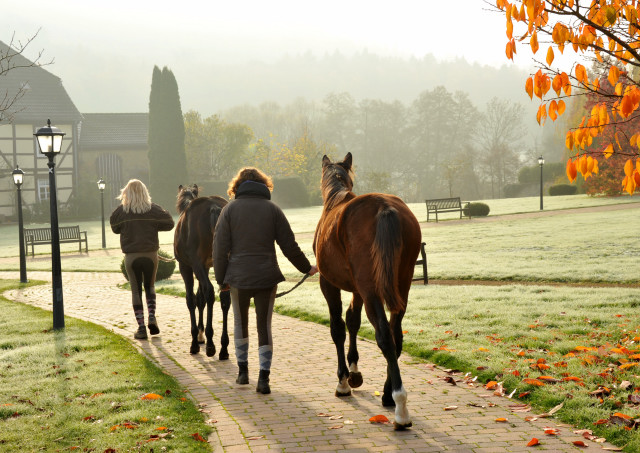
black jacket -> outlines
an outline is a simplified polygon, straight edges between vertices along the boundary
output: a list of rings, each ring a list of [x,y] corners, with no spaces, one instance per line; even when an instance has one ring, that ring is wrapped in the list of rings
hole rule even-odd
[[[158,205],[152,202],[151,210],[143,214],[125,213],[121,204],[116,208],[111,215],[110,220],[111,228],[113,232],[120,235],[120,241],[122,252],[126,253],[147,252],[157,251],[159,248],[158,231],[168,231],[172,229],[174,225],[173,219],[169,213]]]
[[[266,185],[251,181],[246,181],[238,188],[235,199],[224,207],[216,224],[213,249],[213,263],[216,280],[219,285],[227,284],[233,287],[243,289],[270,288],[285,280],[276,259],[275,243],[277,243],[285,256],[300,272],[307,273],[311,268],[311,264],[299,247],[289,223],[281,209],[270,200],[270,193]]]

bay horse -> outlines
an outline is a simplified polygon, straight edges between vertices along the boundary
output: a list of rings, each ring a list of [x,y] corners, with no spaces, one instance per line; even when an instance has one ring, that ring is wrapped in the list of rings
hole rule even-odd
[[[203,343],[206,335],[206,355],[210,357],[215,355],[216,349],[212,339],[213,333],[212,319],[215,296],[214,289],[209,277],[209,271],[212,266],[212,248],[214,231],[217,220],[222,209],[227,203],[225,199],[218,196],[198,197],[199,189],[197,184],[186,186],[179,185],[176,206],[180,216],[175,228],[174,239],[174,254],[179,266],[180,273],[185,284],[186,296],[186,301],[190,316],[192,341],[190,349],[190,354],[197,354],[200,349],[199,343]],[[229,340],[227,326],[228,312],[231,304],[229,291],[221,292],[219,296],[223,315],[223,330],[221,340],[220,360],[225,360],[229,358],[228,349]],[[206,329],[204,328],[203,317],[205,306],[207,310],[207,318]],[[198,290],[194,295],[194,275],[198,282]],[[195,310],[197,306],[199,313],[198,322],[196,322]]]
[[[416,261],[421,245],[421,229],[415,216],[400,198],[388,194],[374,193],[356,196],[353,192],[352,154],[348,153],[343,161],[334,163],[325,155],[322,161],[321,189],[324,206],[315,234],[313,247],[319,270],[320,287],[329,307],[331,335],[337,350],[338,362],[336,397],[351,395],[351,389],[362,385],[362,376],[358,369],[357,335],[361,322],[361,311],[364,303],[366,315],[374,328],[376,341],[387,362],[387,374],[382,397],[382,406],[395,407],[395,430],[406,429],[412,425],[406,403],[407,395],[402,383],[398,361],[402,348],[403,336],[401,323],[405,313]],[[342,317],[341,289],[352,293],[352,300],[346,312],[346,324]],[[348,368],[345,359],[344,344],[346,339],[345,324],[349,331]],[[387,321],[385,305],[390,314]]]

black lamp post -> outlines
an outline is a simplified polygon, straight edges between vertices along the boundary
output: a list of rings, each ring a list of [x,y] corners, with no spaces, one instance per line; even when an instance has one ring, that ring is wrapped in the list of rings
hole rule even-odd
[[[97,183],[99,189],[101,194],[101,204],[102,226],[102,248],[105,249],[106,247],[105,224],[104,207],[104,192],[106,185],[105,181],[101,178],[100,179]]]
[[[19,227],[19,246],[20,276],[20,283],[27,283],[26,264],[24,240],[23,220],[22,209],[21,190],[21,186],[23,183],[24,172],[16,165],[16,169],[12,171],[13,181],[17,188],[18,219]]]
[[[54,157],[60,153],[62,146],[62,141],[65,133],[56,127],[52,127],[49,119],[46,126],[39,128],[34,135],[37,139],[38,145],[41,153],[47,156],[48,160],[49,176],[51,229],[53,304],[53,329],[63,329],[65,326],[64,319],[63,296],[60,257],[60,245],[57,206],[57,194],[55,174],[54,170],[55,166]]]
[[[538,157],[538,161],[540,168],[540,210],[543,210],[543,170],[544,160],[543,156]]]

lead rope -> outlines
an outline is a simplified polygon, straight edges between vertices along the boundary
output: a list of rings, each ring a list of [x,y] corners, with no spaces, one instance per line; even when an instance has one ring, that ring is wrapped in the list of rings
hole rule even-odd
[[[310,275],[307,272],[303,277],[295,286],[288,290],[283,292],[277,293],[275,297],[277,298],[285,295],[291,292],[301,285]]]

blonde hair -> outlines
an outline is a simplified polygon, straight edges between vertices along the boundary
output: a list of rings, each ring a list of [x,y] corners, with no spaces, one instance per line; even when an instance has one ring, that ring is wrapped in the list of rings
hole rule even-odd
[[[254,167],[243,167],[229,183],[227,193],[230,198],[234,198],[238,188],[241,184],[247,181],[252,181],[264,184],[270,191],[273,191],[273,184],[272,179],[260,170]]]
[[[132,212],[136,214],[141,214],[150,211],[152,203],[150,195],[146,186],[139,180],[135,179],[131,179],[121,191],[120,195],[116,198],[122,201],[121,202],[124,212],[127,213]]]

